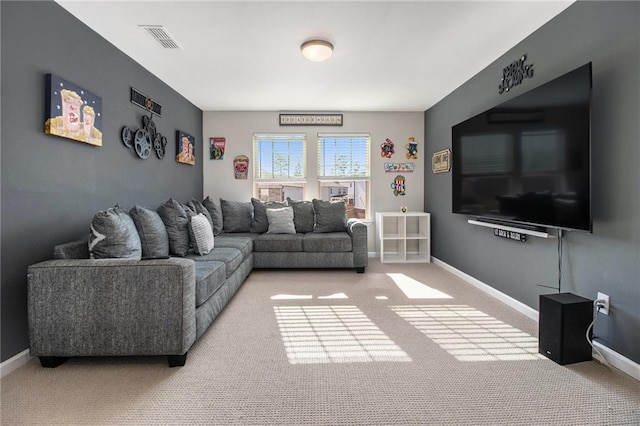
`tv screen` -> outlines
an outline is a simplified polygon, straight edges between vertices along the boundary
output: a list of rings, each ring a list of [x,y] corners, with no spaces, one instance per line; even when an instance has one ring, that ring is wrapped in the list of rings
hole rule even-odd
[[[521,224],[552,228],[591,231],[590,136],[591,62],[583,66],[454,126],[452,130],[452,212],[513,224]]]

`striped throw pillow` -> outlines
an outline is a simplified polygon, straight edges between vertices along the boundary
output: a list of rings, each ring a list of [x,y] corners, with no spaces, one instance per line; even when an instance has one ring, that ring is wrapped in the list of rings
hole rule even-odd
[[[189,225],[190,237],[195,252],[200,255],[207,255],[214,247],[214,237],[211,225],[206,216],[201,213],[190,217]]]

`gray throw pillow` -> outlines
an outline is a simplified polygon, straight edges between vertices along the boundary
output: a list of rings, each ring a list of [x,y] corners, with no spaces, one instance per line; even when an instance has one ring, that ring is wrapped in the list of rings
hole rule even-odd
[[[287,206],[287,202],[263,202],[255,198],[251,198],[251,202],[253,206],[253,219],[251,227],[251,232],[256,233],[264,233],[268,231],[269,225],[268,218],[266,212],[267,208],[278,208]]]
[[[140,239],[134,223],[132,219],[125,210],[117,206],[98,213],[93,218],[90,229],[89,248],[90,256],[95,259],[116,258],[140,259],[142,254]]]
[[[158,207],[157,211],[163,222],[167,231],[169,243],[169,250],[170,254],[181,257],[186,256],[189,250],[189,233],[188,229],[189,217],[187,213],[180,203],[171,198]]]
[[[211,217],[212,221],[212,227],[214,235],[220,235],[223,231],[223,216],[221,207],[219,199],[214,200],[207,196],[202,203],[209,213]]]
[[[207,219],[213,231],[213,221],[211,216],[209,212],[205,206],[198,200],[194,198],[190,198],[192,199],[186,204],[197,214],[202,213]]]
[[[267,233],[272,234],[295,234],[296,230],[294,224],[294,215],[292,207],[284,207],[280,208],[270,208],[265,211],[268,218],[268,229]]]
[[[156,211],[135,204],[129,213],[134,222],[141,241],[142,253],[142,257],[149,258],[165,257],[169,255],[169,243],[167,231],[163,222],[159,215]]]
[[[289,206],[293,207],[295,229],[299,233],[313,232],[314,228],[314,211],[312,201],[295,201],[289,198],[287,198]]]
[[[314,199],[312,201],[315,214],[315,221],[314,232],[321,233],[346,231],[346,210],[344,201],[333,202]]]
[[[223,231],[229,233],[250,232],[252,223],[253,209],[251,202],[243,202],[231,201],[220,199],[220,202],[223,215]]]
[[[193,244],[194,251],[201,256],[209,253],[214,248],[214,236],[209,222],[205,215],[198,213],[198,214],[190,217],[189,226],[189,231],[190,239]]]

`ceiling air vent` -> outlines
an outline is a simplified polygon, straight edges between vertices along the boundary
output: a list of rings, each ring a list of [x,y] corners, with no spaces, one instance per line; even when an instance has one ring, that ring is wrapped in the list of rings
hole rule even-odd
[[[163,26],[159,25],[141,25],[139,26],[148,32],[163,48],[168,49],[183,49],[173,38]]]

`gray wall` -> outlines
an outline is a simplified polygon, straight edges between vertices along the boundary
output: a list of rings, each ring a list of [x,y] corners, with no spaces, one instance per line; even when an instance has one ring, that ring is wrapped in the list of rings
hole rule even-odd
[[[562,291],[574,293],[592,299],[601,291],[611,296],[611,317],[600,316],[595,327],[595,334],[600,342],[635,362],[640,361],[640,87],[640,2],[577,2],[508,52],[425,113],[425,133],[426,153],[451,147],[451,126],[588,62],[593,62],[592,157],[593,233],[567,232],[564,243]],[[557,286],[557,241],[532,237],[524,244],[493,237],[491,229],[468,225],[466,216],[451,214],[451,173],[433,175],[426,166],[425,187],[425,211],[432,213],[432,255],[537,310],[539,294],[555,292],[538,285]],[[523,55],[528,54],[527,63],[534,63],[535,76],[506,94],[498,95],[498,87],[503,68]]]
[[[1,6],[1,80],[2,84],[1,175],[1,274],[1,361],[5,360],[27,348],[26,269],[29,264],[51,258],[53,245],[88,235],[90,221],[96,212],[117,204],[128,209],[136,203],[155,208],[170,196],[182,201],[202,196],[202,157],[197,153],[197,167],[175,163],[175,131],[179,129],[193,135],[201,143],[202,115],[201,111],[53,2],[3,2]],[[103,109],[103,147],[97,147],[44,134],[45,73],[53,73],[102,97]],[[161,161],[154,154],[143,162],[120,142],[120,130],[125,125],[138,128],[145,111],[129,102],[130,85],[163,104],[163,117],[154,117],[158,130],[169,139],[167,154]]]

